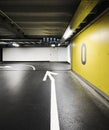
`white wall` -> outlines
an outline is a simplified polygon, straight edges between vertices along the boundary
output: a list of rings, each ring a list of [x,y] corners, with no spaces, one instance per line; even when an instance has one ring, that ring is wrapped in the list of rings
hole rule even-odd
[[[68,58],[67,59],[70,64],[71,62],[71,46],[70,44],[67,48],[67,54]]]
[[[67,47],[65,48],[60,48],[62,47],[57,48],[53,48],[47,47],[49,48],[4,48],[3,51],[3,61],[59,61],[57,62],[62,61],[66,61],[64,62],[68,61],[68,51]]]
[[[67,48],[59,48],[58,51],[58,61],[68,61],[68,57],[67,50],[68,52]]]
[[[50,61],[58,61],[58,54],[57,51],[58,53],[58,48],[50,48]]]

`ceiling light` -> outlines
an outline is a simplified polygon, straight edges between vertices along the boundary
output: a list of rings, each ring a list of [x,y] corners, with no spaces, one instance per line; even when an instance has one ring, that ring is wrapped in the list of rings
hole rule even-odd
[[[59,42],[58,46],[62,45],[60,44]]]
[[[55,47],[55,44],[51,44],[51,47]]]
[[[72,31],[69,25],[65,32],[63,36],[64,39],[66,40],[67,39],[72,35],[73,31],[73,29]]]
[[[19,44],[15,43],[11,44],[15,47],[19,47]]]

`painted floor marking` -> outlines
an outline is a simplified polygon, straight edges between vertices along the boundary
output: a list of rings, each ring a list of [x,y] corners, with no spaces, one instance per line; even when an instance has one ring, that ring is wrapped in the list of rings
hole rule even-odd
[[[5,65],[7,66],[0,66],[0,69],[10,69],[16,67],[18,66],[9,66]],[[34,70],[36,70],[35,66],[32,65],[22,64],[33,69]]]
[[[50,118],[51,116],[50,121],[50,130],[60,130],[59,122],[58,111],[57,104],[56,93],[55,84],[55,80],[53,76],[51,75],[56,75],[58,74],[53,72],[47,71],[43,79],[43,81],[46,81],[48,75],[49,79],[50,77],[51,83],[51,103],[50,101],[51,105],[50,108],[51,106],[50,114]]]
[[[31,65],[24,64],[29,67],[30,67],[34,70],[36,70],[35,66]]]

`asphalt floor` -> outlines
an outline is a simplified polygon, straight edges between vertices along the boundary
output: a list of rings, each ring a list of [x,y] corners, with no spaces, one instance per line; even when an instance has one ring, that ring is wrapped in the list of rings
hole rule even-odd
[[[0,122],[0,130],[50,130],[50,125],[51,117],[50,110],[51,88],[51,82],[49,77],[46,82],[42,81],[46,71],[56,72],[58,75],[54,77],[55,79],[56,94],[58,111],[59,118],[59,122],[60,130],[109,130],[109,108],[107,107],[97,98],[90,92],[82,86],[71,72],[71,68],[70,64],[66,63],[62,63],[38,62],[16,62],[12,63],[4,63],[0,65]],[[35,71],[34,69],[35,66]]]

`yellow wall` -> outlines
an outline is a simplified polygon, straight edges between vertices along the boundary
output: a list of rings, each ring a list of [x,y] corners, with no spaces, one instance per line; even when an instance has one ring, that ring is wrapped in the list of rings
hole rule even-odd
[[[89,27],[77,36],[72,42],[72,70],[77,73],[88,81],[99,89],[107,95],[109,96],[109,11],[106,12],[106,13],[95,22]],[[81,59],[81,48],[82,44],[85,44],[86,46],[86,64],[84,65],[82,64]]]

